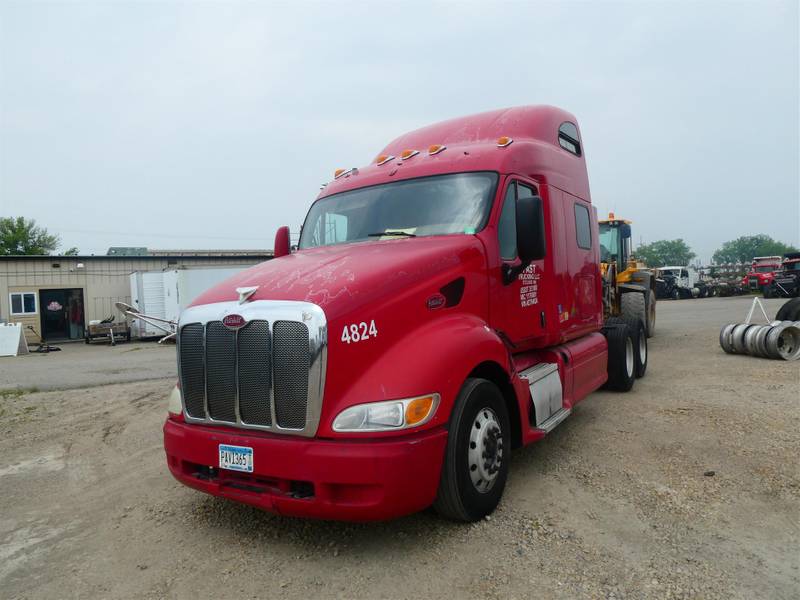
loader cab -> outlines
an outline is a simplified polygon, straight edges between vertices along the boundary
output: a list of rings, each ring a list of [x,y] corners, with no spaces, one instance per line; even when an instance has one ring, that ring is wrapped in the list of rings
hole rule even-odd
[[[599,237],[601,258],[601,262],[608,263],[616,263],[621,271],[625,269],[621,268],[629,262],[631,255],[631,232],[630,221],[615,218],[613,213],[610,213],[608,219],[599,222]]]

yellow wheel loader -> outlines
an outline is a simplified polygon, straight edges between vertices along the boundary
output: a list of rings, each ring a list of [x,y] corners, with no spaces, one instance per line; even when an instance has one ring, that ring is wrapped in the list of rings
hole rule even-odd
[[[603,293],[605,318],[620,317],[638,318],[644,322],[647,337],[652,337],[655,329],[656,315],[656,272],[631,255],[631,221],[616,218],[614,213],[609,213],[608,219],[599,221],[599,235],[601,258],[601,271],[603,278]]]

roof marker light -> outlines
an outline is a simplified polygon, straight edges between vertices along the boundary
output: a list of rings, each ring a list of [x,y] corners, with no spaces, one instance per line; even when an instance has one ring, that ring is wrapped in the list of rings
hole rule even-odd
[[[401,160],[406,160],[420,153],[419,152],[418,150],[407,149],[402,152],[400,156]]]
[[[513,139],[507,136],[501,136],[497,141],[497,146],[503,148],[501,147],[506,147],[510,145],[513,141]]]
[[[377,157],[376,162],[377,166],[380,166],[389,162],[395,158],[393,155],[381,155]]]
[[[348,177],[351,175],[357,175],[359,170],[355,167],[352,168],[348,169],[338,168],[334,173],[334,179],[337,179],[341,177]]]
[[[438,144],[433,144],[435,145],[431,145],[428,149],[428,154],[431,156],[435,155],[445,150],[447,146]]]

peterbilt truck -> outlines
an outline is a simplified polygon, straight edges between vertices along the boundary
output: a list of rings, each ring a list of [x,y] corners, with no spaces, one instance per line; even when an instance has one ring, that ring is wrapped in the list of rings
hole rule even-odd
[[[504,490],[511,451],[546,437],[583,400],[600,387],[628,391],[646,354],[646,336],[622,321],[604,323],[596,209],[591,204],[583,143],[575,117],[555,107],[535,106],[506,109],[447,121],[408,133],[391,142],[367,167],[338,170],[308,210],[296,250],[290,248],[287,227],[276,233],[275,258],[238,274],[201,295],[180,316],[177,331],[179,381],[170,398],[164,438],[168,467],[177,480],[198,490],[286,515],[343,520],[383,520],[433,507],[445,517],[469,522],[493,512]]]

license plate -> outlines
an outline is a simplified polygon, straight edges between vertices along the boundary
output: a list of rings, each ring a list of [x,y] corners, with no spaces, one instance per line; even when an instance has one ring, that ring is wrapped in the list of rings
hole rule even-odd
[[[219,447],[219,468],[244,472],[253,472],[253,449],[248,447],[244,447],[220,444]]]

